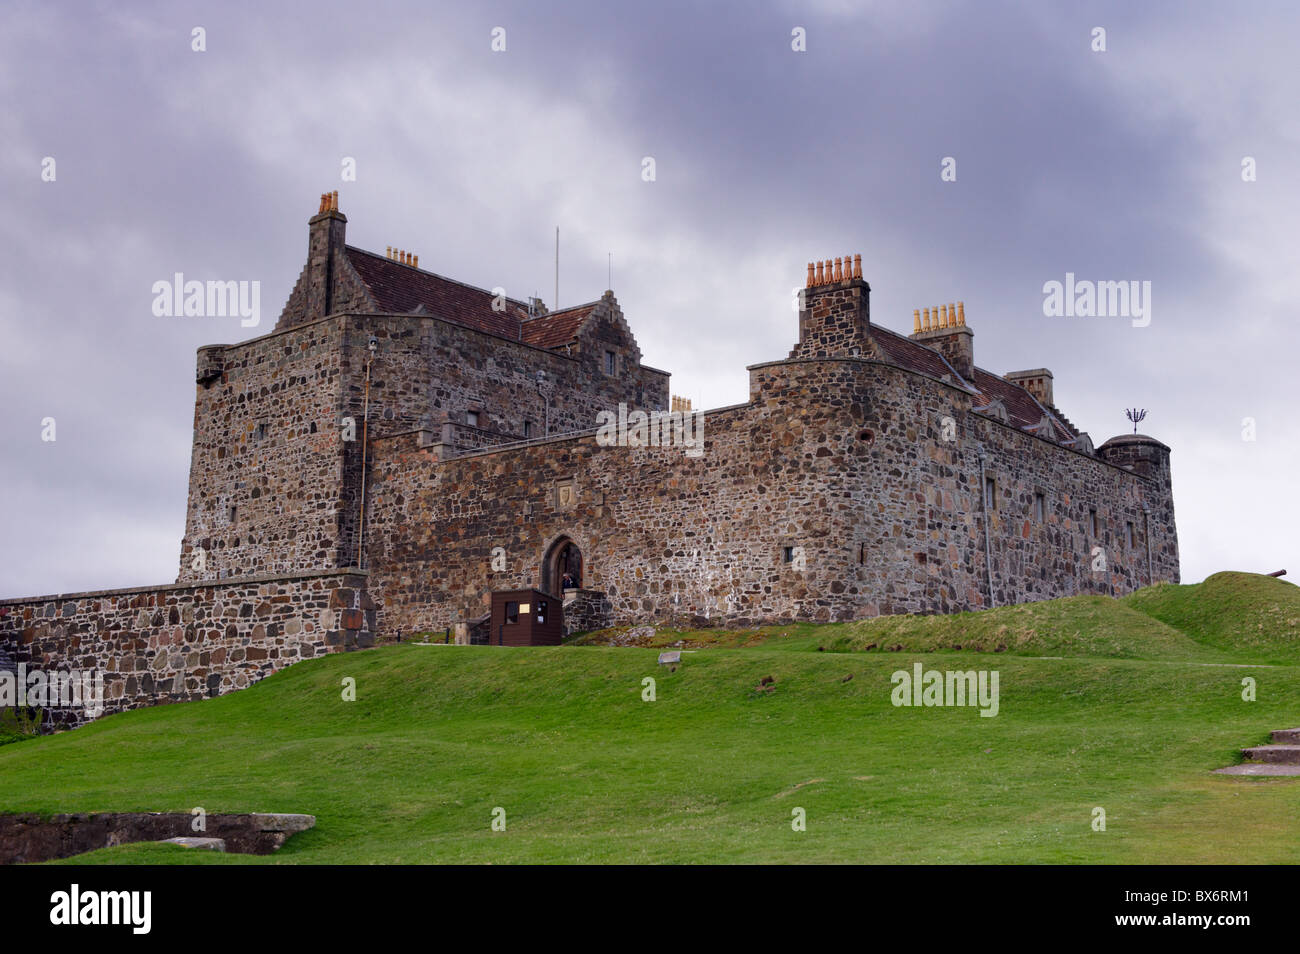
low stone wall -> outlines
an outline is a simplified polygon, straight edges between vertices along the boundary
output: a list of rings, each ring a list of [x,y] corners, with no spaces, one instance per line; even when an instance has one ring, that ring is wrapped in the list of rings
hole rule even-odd
[[[367,572],[331,570],[285,576],[254,576],[211,583],[114,590],[0,601],[0,651],[29,671],[102,673],[104,715],[159,703],[191,701],[242,689],[293,663],[330,652],[370,647],[378,630],[378,607],[365,591]],[[45,728],[78,725],[91,720],[84,706],[69,707],[45,704]]]
[[[584,589],[566,590],[563,602],[563,614],[565,637],[580,632],[588,632],[605,628],[613,625],[613,611],[609,599],[603,591]]]
[[[199,836],[224,840],[226,851],[264,855],[277,851],[293,834],[315,827],[315,816],[300,814],[213,814],[205,816],[203,830],[196,833],[192,827],[195,818],[186,813],[117,813],[61,814],[46,818],[34,813],[0,814],[0,864],[35,863],[128,843],[154,841]]]

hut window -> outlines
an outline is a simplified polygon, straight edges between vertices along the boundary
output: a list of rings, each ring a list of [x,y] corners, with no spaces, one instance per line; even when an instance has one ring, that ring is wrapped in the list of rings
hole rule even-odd
[[[520,606],[518,602],[505,602],[505,623],[512,624],[518,623]]]

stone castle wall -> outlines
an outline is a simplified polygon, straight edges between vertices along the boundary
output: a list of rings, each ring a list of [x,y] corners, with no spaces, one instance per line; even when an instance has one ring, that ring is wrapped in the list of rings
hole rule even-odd
[[[601,447],[592,434],[439,462],[416,440],[404,436],[375,444],[367,551],[373,592],[398,630],[438,629],[485,612],[490,591],[539,585],[543,558],[556,539],[571,538],[584,553],[584,588],[606,592],[614,622],[657,620],[744,624],[772,620],[835,620],[901,612],[951,612],[1079,593],[1124,593],[1151,580],[1177,579],[1177,551],[1167,474],[1152,480],[974,413],[968,392],[872,359],[799,359],[754,366],[752,403],[706,414],[704,455],[691,459],[679,448]],[[991,563],[985,556],[982,476],[994,478],[994,508],[987,515]],[[493,547],[505,549],[506,571],[492,571]],[[562,504],[561,483],[573,484],[574,504]],[[945,417],[953,418],[954,440],[943,440]],[[1145,557],[1148,527],[1152,544],[1152,576]],[[1096,570],[1095,547],[1102,547],[1106,569]]]
[[[8,646],[15,663],[45,670],[102,671],[106,714],[153,704],[199,700],[243,688],[293,663],[327,653],[372,645],[379,625],[378,608],[366,593],[366,573],[336,571],[283,577],[251,577],[217,583],[114,590],[0,601],[0,646]],[[49,711],[55,724],[76,725],[87,720],[82,709],[55,709]]]

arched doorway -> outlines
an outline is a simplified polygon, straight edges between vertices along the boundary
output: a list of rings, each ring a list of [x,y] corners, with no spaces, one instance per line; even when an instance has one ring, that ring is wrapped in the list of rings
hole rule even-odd
[[[551,544],[542,562],[541,590],[556,596],[563,596],[563,589],[577,589],[583,587],[583,556],[577,544],[567,536],[562,536]]]

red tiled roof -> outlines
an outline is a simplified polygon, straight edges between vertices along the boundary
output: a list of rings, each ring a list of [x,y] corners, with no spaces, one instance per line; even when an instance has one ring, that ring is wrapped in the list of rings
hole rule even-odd
[[[1056,441],[1069,440],[1075,436],[1055,420],[1055,416],[1045,408],[1025,389],[985,370],[975,367],[973,383],[988,401],[1000,400],[1008,412],[1010,423],[1021,428],[1040,424],[1045,415],[1053,422],[1052,432],[1040,435]]]
[[[580,327],[596,306],[596,301],[525,320],[522,324],[522,341],[538,347],[551,349],[565,346],[575,340]]]
[[[495,312],[491,306],[494,297],[491,292],[448,279],[358,248],[346,246],[348,261],[368,288],[381,313],[409,314],[421,309],[424,313],[507,338],[519,339],[522,321],[527,315],[526,304],[506,298],[507,310]]]
[[[871,331],[872,337],[890,361],[904,368],[941,379],[948,375],[956,385],[966,383],[961,376],[938,351],[911,340],[882,326],[872,324]]]
[[[496,311],[491,307],[494,297],[491,292],[461,283],[352,246],[346,246],[348,261],[372,294],[379,311],[396,314],[423,313],[538,347],[550,349],[562,347],[574,341],[582,324],[598,303],[594,302],[530,318],[525,303],[508,298],[506,310]]]
[[[1068,441],[1077,435],[1058,420],[1056,414],[1045,408],[1024,388],[977,367],[973,373],[973,380],[965,378],[956,371],[938,351],[874,323],[871,327],[872,337],[888,360],[906,369],[940,379],[947,377],[956,385],[978,390],[977,407],[1000,401],[1007,411],[1009,423],[1022,428],[1038,426],[1046,413],[1052,424],[1051,431],[1040,435],[1056,441]]]

